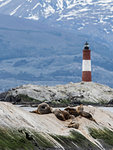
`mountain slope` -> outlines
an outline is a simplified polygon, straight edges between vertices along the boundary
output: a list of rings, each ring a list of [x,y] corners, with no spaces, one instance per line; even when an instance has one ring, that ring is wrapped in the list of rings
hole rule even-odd
[[[109,33],[113,30],[113,24],[112,20],[113,16],[112,17],[113,5],[113,1],[111,0],[64,0],[55,0],[57,1],[52,0],[48,0],[44,1],[40,0],[38,2],[35,0],[3,0],[1,1],[0,2],[0,13],[13,16],[12,15],[24,18],[37,20],[42,21],[48,21],[48,20],[52,22],[63,23],[64,26],[68,25],[68,27],[72,28],[76,28],[79,30],[83,29],[86,26],[90,24],[97,24],[101,26],[102,24],[104,32]]]
[[[89,42],[92,53],[92,77],[94,82],[99,82],[113,87],[112,77],[113,75],[113,49],[112,45],[113,41],[112,26],[113,26],[112,17],[112,6],[113,2],[110,0],[98,0],[100,1],[92,0],[86,0],[82,1],[74,0],[48,0],[44,1],[26,0],[1,0],[0,3],[0,59],[1,63],[0,70],[0,76],[1,90],[3,90],[19,85],[27,83],[40,84],[47,84],[51,85],[58,84],[64,84],[71,81],[76,82],[81,81],[81,73],[82,51],[85,41]]]
[[[81,75],[82,51],[85,40],[90,39],[92,54],[92,69],[93,81],[103,83],[112,86],[112,82],[113,71],[112,67],[113,61],[112,56],[110,52],[109,45],[106,44],[105,48],[106,39],[96,37],[92,35],[89,37],[86,33],[82,33],[78,31],[69,30],[63,29],[56,27],[52,27],[43,23],[40,23],[15,17],[11,17],[2,15],[0,15],[0,19],[2,22],[0,25],[0,58],[1,62],[0,69],[0,77],[1,77],[0,81],[2,86],[1,90],[10,88],[18,85],[27,83],[42,84],[47,84],[51,85],[58,84],[63,84],[71,81],[76,82],[81,81]],[[98,38],[98,41],[94,43],[94,38]],[[103,51],[99,51],[100,48]],[[111,57],[111,59],[108,58]]]

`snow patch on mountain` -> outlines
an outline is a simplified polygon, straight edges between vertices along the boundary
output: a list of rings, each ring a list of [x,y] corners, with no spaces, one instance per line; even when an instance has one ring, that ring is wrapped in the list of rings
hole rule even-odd
[[[6,5],[12,1],[13,0],[8,0],[6,1],[1,4],[0,3],[0,8]]]
[[[10,13],[11,16],[15,14],[17,11],[22,5],[23,4],[20,5],[14,10]]]
[[[38,3],[31,9],[33,10],[37,8],[39,6],[43,6],[39,3]]]
[[[47,18],[49,16],[51,16],[49,15],[55,12],[56,11],[52,8],[53,7],[49,5],[49,6],[44,9],[45,14],[45,18]]]
[[[38,18],[37,14],[31,15],[33,14],[29,14],[29,17],[24,17],[27,19],[39,20],[39,16]]]
[[[57,2],[56,6],[62,10],[63,10],[63,0],[57,0]]]

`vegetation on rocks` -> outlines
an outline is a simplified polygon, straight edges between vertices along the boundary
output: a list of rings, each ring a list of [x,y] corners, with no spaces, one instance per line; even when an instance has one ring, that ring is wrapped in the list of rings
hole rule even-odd
[[[98,130],[94,128],[89,128],[90,135],[95,139],[99,140],[99,142],[103,145],[105,146],[103,147],[110,149],[108,148],[113,148],[113,130],[110,130],[106,128],[102,129],[98,129]]]
[[[41,102],[33,98],[28,96],[29,95],[20,94],[18,95],[14,97],[15,96],[8,97],[9,100],[8,101],[13,103],[14,104],[23,104],[28,105],[26,104],[30,105],[29,104],[31,105],[34,104],[38,104]]]
[[[39,150],[40,148],[40,150],[44,149],[42,150],[50,149],[54,148],[54,144],[51,142],[46,138],[40,134],[35,132],[30,132],[26,130],[18,130],[14,129],[16,130],[8,129],[0,129],[0,149],[3,150]]]
[[[53,150],[58,149],[57,145],[53,141],[52,139],[51,141],[45,136],[44,136],[40,133],[38,133],[34,131],[29,131],[25,129],[20,130],[12,129],[14,130],[8,129],[0,129],[0,149],[3,150]],[[99,150],[99,149],[96,145],[92,143],[81,134],[80,133],[75,131],[71,131],[71,132],[69,136],[53,135],[48,135],[50,136],[57,142],[66,150],[72,149],[81,150],[89,150],[87,149]],[[60,149],[62,149],[62,148],[58,148]]]
[[[94,144],[90,141],[84,136],[78,132],[73,130],[69,136],[63,136],[59,135],[55,136],[57,135],[52,135],[52,137],[62,145],[65,149],[66,150],[72,149],[83,150],[93,149],[94,150],[99,150],[99,148]]]
[[[18,97],[21,101],[22,102],[34,102],[39,103],[41,102],[33,98],[28,96],[29,95],[19,94]]]

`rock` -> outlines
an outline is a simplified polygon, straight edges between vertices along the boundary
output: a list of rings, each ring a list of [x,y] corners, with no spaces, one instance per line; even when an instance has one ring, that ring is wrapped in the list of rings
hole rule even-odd
[[[91,114],[95,119],[98,123],[99,124],[95,124],[92,120],[90,120],[84,117],[74,117],[71,123],[71,118],[69,117],[70,119],[63,121],[61,121],[55,117],[53,113],[41,115],[37,114],[30,113],[17,106],[10,104],[12,103],[4,102],[0,102],[0,135],[1,141],[5,141],[4,142],[0,142],[0,148],[3,149],[33,149],[37,150],[41,149],[45,150],[49,149],[53,150],[62,149],[75,149],[80,150],[80,149],[84,150],[88,149],[99,150],[106,149],[104,150],[112,149],[113,145],[113,114],[109,112],[105,111],[102,110],[96,107],[90,106],[84,106],[84,111]],[[67,112],[61,111],[63,115]],[[64,116],[65,117],[68,115]]]
[[[15,96],[11,95],[7,96],[9,95],[6,95],[5,100],[5,101],[14,103],[15,104],[19,102],[21,102],[21,97],[18,95]],[[9,93],[8,92],[8,94],[9,94]]]
[[[113,99],[112,99],[107,103],[113,105]]]
[[[5,93],[1,93],[0,96],[4,101],[15,101],[13,102],[20,101],[27,101],[31,102],[32,101],[39,102],[46,101],[51,102],[51,104],[56,102],[56,105],[60,103],[62,103],[67,100],[67,105],[69,104],[74,105],[78,103],[89,104],[106,104],[111,100],[113,99],[113,89],[107,86],[91,82],[81,82],[79,83],[71,83],[64,85],[50,86],[46,86],[30,85],[24,85],[20,87],[18,87]],[[24,98],[24,99],[21,98],[25,97]],[[18,98],[21,97],[20,99]]]
[[[0,101],[4,101],[6,96],[8,95],[8,92],[4,92],[0,94]]]

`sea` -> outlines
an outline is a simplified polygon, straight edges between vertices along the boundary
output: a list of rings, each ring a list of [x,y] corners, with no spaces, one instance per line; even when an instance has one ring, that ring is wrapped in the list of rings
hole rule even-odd
[[[25,110],[29,112],[30,111],[36,110],[38,108],[36,107],[25,107],[21,105],[16,105],[19,107],[20,107]],[[113,114],[113,107],[97,107],[106,111],[112,112]],[[60,108],[62,110],[65,108]]]

